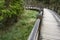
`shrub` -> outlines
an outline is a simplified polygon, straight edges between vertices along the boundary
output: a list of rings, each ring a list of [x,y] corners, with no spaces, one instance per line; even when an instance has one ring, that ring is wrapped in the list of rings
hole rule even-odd
[[[7,5],[3,5],[6,3],[5,2],[1,3],[2,5],[0,7],[0,24],[3,24],[5,26],[9,26],[14,23],[18,21],[18,18],[22,16],[24,10],[23,5],[23,0],[12,0],[11,2],[10,0],[9,7],[6,8],[5,6]]]

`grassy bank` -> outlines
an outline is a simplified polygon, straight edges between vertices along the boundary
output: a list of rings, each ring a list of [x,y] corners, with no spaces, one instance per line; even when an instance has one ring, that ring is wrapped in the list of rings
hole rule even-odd
[[[26,10],[25,13],[26,14],[23,14],[22,18],[15,24],[11,27],[7,28],[3,30],[0,30],[0,40],[27,40],[28,37],[32,29],[36,19],[36,15],[38,12],[30,10]]]

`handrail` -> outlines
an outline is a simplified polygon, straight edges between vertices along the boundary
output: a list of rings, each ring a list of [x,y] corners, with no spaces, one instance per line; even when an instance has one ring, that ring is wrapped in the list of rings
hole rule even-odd
[[[25,7],[26,9],[33,10],[40,11],[40,8],[34,7]]]
[[[37,19],[33,28],[28,38],[28,40],[39,40],[39,36],[40,30],[39,30],[42,18],[43,14],[42,10],[41,13],[38,14]],[[39,9],[36,9],[34,10],[38,10]],[[32,9],[34,9],[33,6]],[[28,9],[30,9],[29,7]],[[41,10],[39,10],[39,11],[40,11]]]
[[[37,39],[36,36],[38,35],[38,31],[40,20],[41,19],[37,19],[37,21],[36,21],[34,26],[32,30],[28,39],[29,40],[36,40]]]

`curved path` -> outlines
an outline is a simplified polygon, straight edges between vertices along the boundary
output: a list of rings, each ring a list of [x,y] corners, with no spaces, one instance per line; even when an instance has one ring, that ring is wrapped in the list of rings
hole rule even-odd
[[[44,9],[44,13],[42,22],[41,29],[41,34],[42,40],[60,40],[60,18],[57,19],[58,16],[54,15],[54,12],[48,9]]]

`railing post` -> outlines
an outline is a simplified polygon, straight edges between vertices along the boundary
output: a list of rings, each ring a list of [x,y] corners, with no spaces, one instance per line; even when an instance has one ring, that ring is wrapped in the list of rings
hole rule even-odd
[[[40,33],[41,28],[41,24],[43,16],[43,9],[38,15],[38,17],[40,20],[38,31],[39,31],[38,36],[38,40],[41,40]]]

